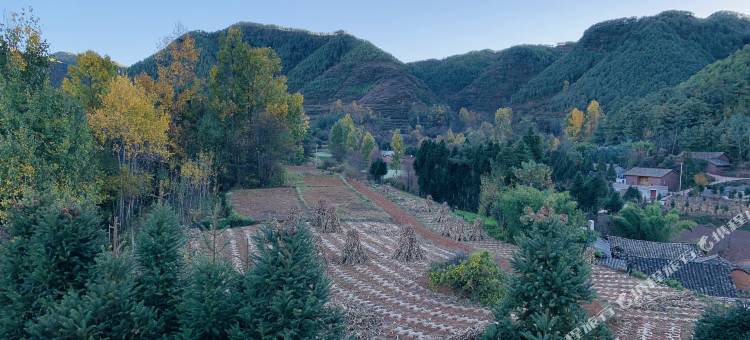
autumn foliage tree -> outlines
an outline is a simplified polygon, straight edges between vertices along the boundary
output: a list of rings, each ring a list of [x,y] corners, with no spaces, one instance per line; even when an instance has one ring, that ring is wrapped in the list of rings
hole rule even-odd
[[[405,148],[401,134],[399,129],[393,131],[391,142],[391,146],[393,153],[392,159],[390,165],[392,169],[401,170],[401,160],[404,154]]]
[[[167,145],[168,141],[167,132],[169,125],[169,116],[154,105],[155,95],[146,92],[144,88],[124,76],[118,76],[110,82],[106,93],[102,98],[101,107],[89,115],[89,124],[100,145],[111,152],[119,165],[113,180],[117,189],[117,216],[123,225],[131,219],[138,205],[138,198],[149,192],[150,175],[144,171],[146,166],[168,156]]]
[[[587,140],[593,136],[600,121],[603,117],[603,113],[599,104],[596,100],[592,100],[588,105],[585,113],[577,108],[573,108],[569,113],[566,121],[565,132],[568,139],[575,142],[579,142]]]
[[[110,81],[117,76],[117,65],[107,56],[103,57],[93,51],[87,51],[77,55],[76,63],[68,67],[68,72],[66,77],[62,83],[62,89],[80,102],[86,112],[91,112],[99,107],[101,104],[102,95],[107,91]]]
[[[74,100],[49,85],[47,74],[48,60],[47,44],[42,37],[38,22],[30,13],[23,12],[16,14],[10,14],[6,25],[0,25],[0,160],[0,227],[4,224],[8,209],[24,198],[43,192],[54,196],[80,202],[87,200],[98,201],[97,165],[94,159],[93,139],[87,126],[85,114]]]

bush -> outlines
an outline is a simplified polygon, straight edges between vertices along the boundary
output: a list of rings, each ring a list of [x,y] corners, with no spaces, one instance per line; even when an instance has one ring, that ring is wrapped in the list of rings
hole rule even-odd
[[[662,282],[662,283],[667,286],[678,290],[683,290],[684,288],[680,281],[679,281],[675,279],[667,279]]]
[[[378,159],[373,162],[372,163],[369,170],[369,174],[371,178],[377,181],[381,181],[382,177],[386,175],[388,170],[387,165],[383,160],[379,159]]]
[[[694,227],[695,223],[691,221],[681,220],[679,216],[676,212],[664,212],[658,203],[652,203],[643,208],[633,205],[629,205],[622,209],[612,220],[613,229],[614,233],[618,236],[634,239],[661,242],[666,242],[682,230]]]
[[[465,254],[461,253],[444,262],[433,264],[428,274],[429,286],[434,290],[446,288],[464,297],[487,306],[494,306],[504,297],[506,277],[489,252],[485,250],[471,254],[467,259]]]
[[[737,304],[729,308],[718,306],[708,309],[698,321],[696,324],[694,339],[698,340],[717,339],[746,339],[750,338],[750,309],[746,306]]]

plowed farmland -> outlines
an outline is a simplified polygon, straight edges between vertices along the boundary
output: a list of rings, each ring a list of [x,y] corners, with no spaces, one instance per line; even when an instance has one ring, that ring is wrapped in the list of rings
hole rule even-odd
[[[258,221],[283,218],[285,213],[294,207],[300,208],[298,198],[294,188],[288,187],[280,188],[249,189],[232,191],[229,197],[230,204],[233,206],[236,212],[244,216],[250,217]]]
[[[686,291],[679,291],[662,285],[652,289],[642,305],[623,310],[616,310],[616,315],[607,322],[611,331],[621,339],[659,340],[664,339],[691,339],[694,323],[700,316],[706,305],[704,300]],[[592,284],[599,296],[593,305],[600,306],[609,303],[614,303],[620,294],[632,291],[641,281],[628,275],[600,265],[592,265]],[[437,230],[437,226],[431,222],[433,213],[429,211],[430,204],[422,198],[387,187],[373,185],[372,190],[380,193],[412,215],[429,228]],[[485,240],[465,243],[477,249],[486,249],[502,259],[510,260],[516,247],[498,240]]]
[[[438,227],[433,221],[438,205],[415,196],[390,188],[351,181],[307,167],[296,167],[291,170],[299,177],[293,188],[236,191],[231,201],[236,211],[254,216],[259,214],[275,218],[285,216],[289,208],[296,206],[306,211],[306,218],[322,199],[335,206],[344,224],[342,233],[315,233],[320,239],[327,266],[328,275],[332,282],[331,293],[332,303],[343,306],[353,313],[355,309],[377,329],[358,329],[354,326],[352,331],[369,337],[414,339],[419,338],[463,338],[468,330],[483,326],[493,319],[491,310],[452,296],[434,292],[426,287],[425,274],[431,262],[447,259],[458,252],[469,252],[479,249],[490,250],[506,270],[516,246],[495,240],[460,242],[444,238],[437,233]],[[693,324],[705,306],[704,302],[691,294],[666,287],[658,287],[643,306],[620,311],[609,322],[611,330],[622,339],[690,339]],[[255,250],[251,238],[257,230],[256,226],[224,230],[216,234],[194,234],[190,244],[192,249],[218,249],[218,253],[231,259],[238,271],[245,271],[250,265],[247,256]],[[592,282],[598,294],[597,301],[586,309],[594,311],[636,286],[640,281],[622,273],[595,264],[592,275]],[[404,263],[391,259],[397,243],[397,233],[400,224],[414,225],[421,246],[425,252],[427,260],[411,263]],[[344,236],[349,228],[357,229],[370,261],[360,265],[339,265],[338,260],[345,243]]]

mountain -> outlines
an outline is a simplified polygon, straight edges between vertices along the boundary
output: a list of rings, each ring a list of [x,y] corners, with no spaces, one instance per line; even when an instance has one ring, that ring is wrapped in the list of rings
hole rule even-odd
[[[448,57],[440,60],[436,59],[431,59],[408,63],[407,66],[410,72],[425,83],[435,94],[441,98],[446,98],[454,95],[470,84],[483,72],[498,59],[498,53],[491,50],[481,50]]]
[[[408,72],[406,65],[369,42],[355,37],[342,31],[331,33],[315,33],[303,30],[251,23],[239,23],[234,25],[242,30],[244,40],[254,47],[268,47],[273,49],[283,62],[283,73],[287,76],[290,91],[300,91],[304,94],[306,111],[312,115],[328,112],[331,103],[338,99],[347,102],[356,101],[379,112],[389,119],[407,121],[405,116],[412,104],[419,103],[425,105],[437,102],[437,98],[423,82]],[[210,68],[215,62],[219,48],[220,37],[226,30],[207,32],[197,31],[188,33],[195,39],[200,55],[197,73],[204,77],[208,75]],[[156,56],[151,56],[127,68],[131,76],[143,72],[156,76]]]
[[[429,60],[414,62],[408,64],[410,71],[428,85],[433,92],[445,103],[456,109],[462,107],[481,112],[493,112],[500,107],[509,105],[511,96],[523,85],[561,56],[564,50],[546,46],[521,45],[498,51],[484,50],[453,56],[440,60],[433,59]]]
[[[69,65],[73,65],[76,63],[77,55],[72,53],[66,52],[55,52],[50,57],[49,68],[48,70],[51,84],[56,87],[59,87],[62,83],[63,78],[67,75],[67,69]]]
[[[722,125],[726,118],[734,115],[750,117],[750,44],[726,58],[715,62],[705,67],[685,81],[675,86],[663,89],[631,103],[607,117],[607,138],[615,141],[627,138],[648,138],[655,139],[663,144],[678,143],[687,148],[693,146],[697,150],[715,145],[728,126]],[[667,147],[671,145],[661,145]]]
[[[452,107],[463,107],[482,112],[493,112],[500,107],[511,106],[511,97],[528,82],[563,55],[563,49],[554,48],[547,46],[524,46],[510,47],[497,53],[497,59],[469,84],[451,97]]]
[[[652,17],[617,19],[596,24],[587,30],[572,49],[527,83],[512,98],[513,103],[523,103],[535,100],[548,100],[547,112],[564,112],[573,106],[582,107],[592,99],[598,100],[606,112],[616,111],[629,102],[653,92],[682,82],[707,65],[732,53],[750,41],[750,21],[746,16],[729,12],[718,12],[704,19],[694,17],[690,12],[668,11]]]
[[[405,64],[369,42],[340,31],[333,33],[320,33],[252,23],[235,24],[244,32],[244,38],[252,47],[272,47],[281,58],[291,91],[301,91],[305,96],[305,109],[312,115],[328,112],[334,100],[355,101],[385,117],[384,126],[406,128],[411,115],[435,104],[449,105],[453,115],[461,106],[484,113],[491,113],[501,106],[511,106],[518,114],[536,121],[544,131],[559,132],[561,119],[572,106],[583,107],[594,98],[600,102],[605,113],[615,113],[639,99],[675,86],[713,62],[725,58],[750,42],[750,21],[745,15],[729,12],[717,12],[706,18],[697,18],[688,12],[668,11],[654,16],[616,19],[596,24],[586,30],[579,41],[555,46],[521,45],[498,51],[482,50],[437,60],[433,59]],[[198,68],[199,75],[206,76],[216,59],[221,32],[190,32],[201,52]],[[129,67],[126,71],[133,76],[143,71],[155,76],[155,57],[151,56]]]

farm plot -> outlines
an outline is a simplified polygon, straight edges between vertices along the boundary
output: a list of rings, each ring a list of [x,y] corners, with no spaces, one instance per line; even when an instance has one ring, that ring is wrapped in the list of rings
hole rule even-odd
[[[616,310],[616,316],[610,319],[608,324],[614,335],[624,339],[636,338],[645,340],[654,339],[690,339],[695,322],[706,307],[706,303],[688,291],[680,291],[664,286],[658,286],[650,291],[645,303],[625,310]],[[624,293],[632,297],[632,291],[640,284],[639,280],[628,275],[603,266],[593,265],[591,278],[592,284],[597,293],[596,306],[614,302]],[[372,189],[382,194],[415,217],[426,226],[437,231],[439,226],[432,221],[438,210],[438,204],[387,186],[373,186]],[[482,241],[462,242],[476,249],[485,249],[493,253],[499,258],[510,261],[517,247],[507,243],[492,239]]]
[[[299,199],[294,189],[289,187],[282,187],[278,188],[250,189],[237,190],[232,191],[229,197],[229,202],[240,215],[250,217],[258,221],[265,221],[273,219],[281,219],[291,208],[300,208],[300,204]]]
[[[492,312],[447,295],[436,293],[425,287],[424,276],[432,261],[444,260],[453,255],[454,251],[425,240],[421,240],[421,247],[425,250],[426,260],[412,263],[404,263],[391,259],[396,247],[398,235],[398,225],[376,222],[350,222],[345,224],[343,233],[314,233],[319,237],[328,264],[327,273],[332,282],[330,299],[336,304],[362,307],[380,320],[381,328],[377,333],[382,337],[407,339],[426,338],[442,339],[457,335],[470,328],[484,325],[493,319]],[[221,244],[226,244],[220,254],[228,258],[240,272],[248,268],[248,254],[256,250],[250,239],[257,230],[256,226],[223,230],[220,234]],[[338,260],[345,243],[345,233],[350,227],[360,231],[360,239],[369,259],[367,263],[360,265],[340,265]],[[206,251],[208,242],[198,242],[199,238],[212,240],[212,235],[197,235],[191,239],[190,248]]]
[[[354,190],[344,181],[340,177],[326,175],[319,173],[314,173],[309,170],[303,173],[302,182],[297,188],[306,207],[311,208],[316,207],[320,200],[324,200],[336,207],[341,219],[347,221],[374,221],[387,222],[391,221],[390,216],[384,211]]]

